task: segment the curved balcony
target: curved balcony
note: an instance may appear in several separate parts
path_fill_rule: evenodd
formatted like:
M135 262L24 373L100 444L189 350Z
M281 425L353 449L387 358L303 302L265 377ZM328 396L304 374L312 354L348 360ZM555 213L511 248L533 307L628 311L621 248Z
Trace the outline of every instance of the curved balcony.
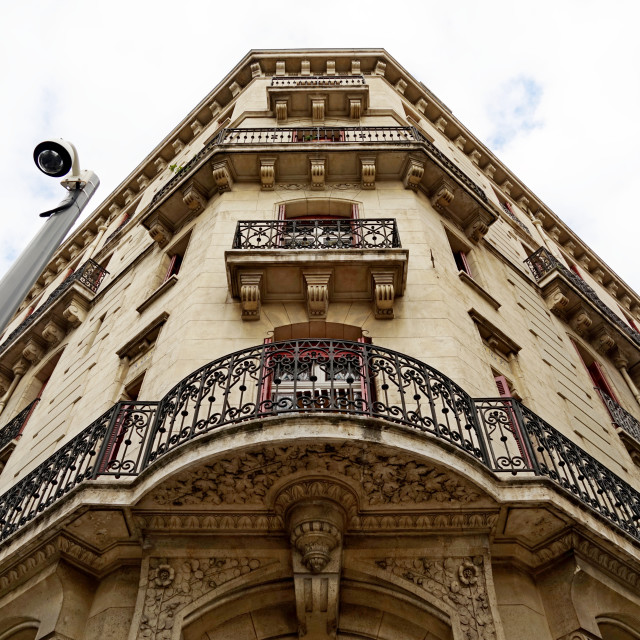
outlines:
M205 365L181 381L158 402L119 402L4 494L0 503L0 539L7 539L78 486L101 476L134 477L189 443L226 426L239 426L275 416L307 414L367 417L387 425L394 424L453 449L496 474L509 473L531 478L544 477L565 494L636 540L640 540L640 493L515 399L473 399L449 378L415 358L381 347L356 342L325 340L303 340L266 344L236 352Z

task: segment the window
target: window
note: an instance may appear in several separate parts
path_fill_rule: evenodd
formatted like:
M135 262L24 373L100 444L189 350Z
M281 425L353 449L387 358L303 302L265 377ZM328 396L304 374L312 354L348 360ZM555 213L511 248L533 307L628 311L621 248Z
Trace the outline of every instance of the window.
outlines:
M470 248L456 236L447 230L445 230L455 263L458 271L464 273L471 278L474 277L469 258Z
M618 305L621 312L623 316L626 320L630 327L636 331L636 332L640 332L636 323L629 313L628 313L619 305Z
M579 357L591 380L594 387L598 392L603 403L607 409L607 411L611 414L610 408L607 402L607 398L611 399L617 404L619 404L615 393L601 365L584 349L580 347L577 343L572 340L572 343ZM613 414L611 419L615 422Z

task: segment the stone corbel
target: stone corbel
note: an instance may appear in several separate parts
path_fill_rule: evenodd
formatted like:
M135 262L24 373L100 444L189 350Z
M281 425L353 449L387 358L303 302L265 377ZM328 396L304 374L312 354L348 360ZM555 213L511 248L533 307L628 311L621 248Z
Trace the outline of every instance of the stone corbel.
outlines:
M458 135L453 142L455 146L459 149L463 151L465 145L467 141L468 140L461 135Z
M95 236L96 235L89 230L85 230L82 234L83 246L86 247L90 244Z
M326 74L329 75L335 75L336 73L336 65L335 60L327 60L326 65Z
M582 304L572 315L570 322L570 326L581 336L586 336L593 323L593 320L589 312Z
M262 71L261 66L259 62L254 62L256 63L251 64L251 68L252 78L260 77L262 75Z
M472 162L477 166L478 166L482 156L481 152L476 149L470 152L469 157L471 161Z
M568 291L565 285L561 283L556 283L546 291L544 295L545 301L549 309L555 314L562 317L569 302L569 298Z
M423 114L425 114L427 109L428 105L427 101L422 98L420 98L415 104L417 110Z
M351 65L351 74L354 75L360 75L361 73L361 63L359 59L353 59Z
M560 234L561 234L561 230L558 226L554 224L548 231L549 237L555 241L555 242L559 242Z
M310 65L310 61L308 60L302 60L301 63L301 76L307 76L311 75Z
M148 187L148 186L150 182L148 178L145 174L141 174L143 175L138 176L136 180L138 187L139 191L141 191Z
M200 213L206 205L207 201L206 195L201 187L196 182L190 182L182 191L183 202L187 205L188 209L193 213Z
M589 271L589 265L591 260L589 256L586 254L584 254L578 259L578 263L582 266L585 271Z
M416 191L424 174L425 167L425 163L413 158L410 158L403 179L403 183L405 187Z
M489 179L493 179L495 172L497 169L495 166L490 163L483 169L485 174Z
M615 340L613 336L605 325L601 326L591 337L591 341L594 347L600 354L605 355L616 345Z
M288 513L288 525L292 548L295 598L299 637L308 640L323 640L336 637L338 616L342 547L342 534L344 527L345 515L336 503L326 500L302 501L294 505Z
M312 273L303 272L306 285L307 311L310 320L315 320L326 319L328 310L329 296L329 287L330 273L326 272L322 273Z
M407 87L407 82L403 79L399 79L396 84L395 87L396 91L398 91L403 96L405 92Z
M55 322L51 319L45 326L42 332L42 337L49 345L54 346L58 345L61 342L65 335L65 331Z
M592 273L592 275L596 281L597 282L601 284L603 283L604 275L605 277L605 272L602 268L598 267L597 266Z
M625 294L620 298L620 302L624 308L625 307L628 310L630 310L632 302L632 301L631 297L627 294Z
M286 71L286 66L285 61L276 61L276 76L281 76L285 75Z
M369 157L367 158L360 158L361 164L361 184L363 189L375 189L376 168L375 159L374 157Z
M446 119L442 116L439 116L435 122L435 128L444 133L446 127L448 123Z
M57 270L57 273L60 273L67 268L68 264L68 260L62 257L59 257L54 263Z
M349 116L351 119L358 120L361 118L362 112L362 100L359 98L349 98Z
M286 122L288 115L288 102L285 100L277 100L275 104L276 119L279 124Z
M251 273L242 273L240 276L240 288L241 316L242 320L259 320L261 309L261 293L260 293L262 278L262 272L255 272Z
M276 158L260 158L260 172L261 186L262 190L273 190L275 182L275 170Z
M49 268L43 273L43 278L45 286L47 286L55 279L56 275L56 273Z
M221 106L218 102L214 100L209 106L208 108L210 109L213 119L214 118L218 115L221 110Z
M19 357L14 363L11 368L15 376L23 376L26 372L30 366L30 362L23 357Z
M375 75L384 76L386 71L386 63L385 63L381 61L377 61L377 63L374 72Z
M71 326L76 327L86 319L87 311L85 305L78 296L73 296L62 312L63 316Z
M135 194L131 188L126 188L122 193L126 206L132 203L135 197Z
M153 162L154 165L157 173L161 173L163 171L168 167L167 162L161 157L157 157Z
M37 342L34 338L30 338L23 349L22 354L24 358L34 365L38 363L44 355L45 351L41 344Z
M606 286L606 290L614 297L616 297L618 289L618 285L615 281L611 280Z
M154 241L162 248L169 242L173 235L171 231L161 222L157 220L152 223L148 230L149 234Z
M576 245L573 241L569 240L564 245L565 248L569 254L573 256L575 252L576 246Z
M310 165L311 185L311 189L316 190L323 190L325 187L326 170L325 163L325 158L309 158Z
M220 193L231 191L233 182L228 162L227 160L214 164L212 171L214 180Z
M372 272L374 295L374 314L376 319L393 319L394 315L393 304L394 306L395 292L393 274L388 272Z
M172 147L176 156L181 153L184 149L185 148L185 144L178 138L172 142Z
M324 122L325 116L326 98L321 96L316 96L311 98L311 105L312 119L314 123Z
M204 129L204 127L202 123L196 118L190 125L194 137L198 136Z
M491 221L489 214L482 209L477 209L475 213L472 215L471 220L465 229L465 234L472 242L477 243L485 236L489 228L489 225Z
M72 243L69 247L69 254L71 258L72 259L73 259L80 253L81 249L81 247L75 243Z
M450 205L454 198L454 188L452 184L445 179L443 177L435 186L430 199L432 206L438 210L442 210Z
M242 87L238 84L239 83L235 81L230 84L228 88L231 93L233 98L237 97L241 91Z

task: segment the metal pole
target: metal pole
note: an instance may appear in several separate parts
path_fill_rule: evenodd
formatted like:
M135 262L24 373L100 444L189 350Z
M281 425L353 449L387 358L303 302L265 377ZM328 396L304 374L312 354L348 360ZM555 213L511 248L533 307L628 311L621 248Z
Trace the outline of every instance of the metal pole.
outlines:
M70 191L67 198L63 200L11 267L0 282L0 333L4 330L36 281L49 263L54 254L100 184L98 176L91 171L83 172L83 181L87 181L83 188Z

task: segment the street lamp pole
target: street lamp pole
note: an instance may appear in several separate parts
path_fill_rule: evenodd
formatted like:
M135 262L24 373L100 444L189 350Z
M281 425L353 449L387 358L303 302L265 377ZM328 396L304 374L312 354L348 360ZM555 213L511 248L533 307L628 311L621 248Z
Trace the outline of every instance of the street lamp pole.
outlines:
M49 176L58 177L65 175L73 168L72 175L61 182L69 191L67 196L57 207L39 215L48 219L0 281L0 333L4 330L27 295L82 212L100 184L98 176L93 171L80 171L77 154L72 144L61 140L41 142L34 153L34 158L39 169Z

